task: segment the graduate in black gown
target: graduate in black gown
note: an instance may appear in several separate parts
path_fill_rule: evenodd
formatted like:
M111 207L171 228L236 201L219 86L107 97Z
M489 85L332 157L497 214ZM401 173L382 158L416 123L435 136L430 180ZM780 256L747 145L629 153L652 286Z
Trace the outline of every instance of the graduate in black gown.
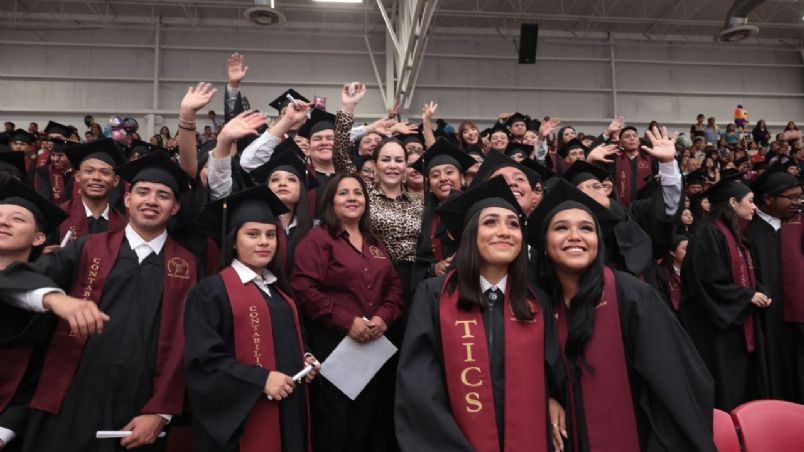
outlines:
M315 368L305 379L310 382L320 367L314 356L305 352L299 315L289 293L283 266L278 257L279 216L288 210L266 186L259 186L211 203L205 208L198 220L213 230L223 224L226 231L224 242L224 260L228 263L222 271L201 281L190 294L185 313L185 366L193 419L193 450L198 451L241 451L300 452L309 451L309 419L306 387L290 378L309 364Z
M427 269L427 274L420 277L443 276L450 265L454 254L457 248L457 240L450 235L436 211L437 206L450 196L463 190L464 182L463 174L476 163L474 159L460 150L445 138L440 137L411 167L423 175L425 180L425 197L421 231L417 245L416 258L418 263Z
M165 230L167 221L179 211L178 199L181 188L189 185L188 176L163 153L155 153L117 168L118 174L131 183L131 192L126 195L129 222L124 230L89 235L53 253L45 255L36 262L37 269L52 278L55 283L72 295L90 300L111 318L104 326L102 335L82 339L71 336L70 326L62 322L56 327L45 358L41 377L48 385L39 385L33 398L23 451L59 450L65 451L122 450L127 447L138 447L142 450L162 450L166 441L157 437L172 417L182 412L184 399L182 315L187 294L197 279L197 264L192 254L170 238ZM121 440L95 438L96 430L125 430L133 433ZM47 303L49 293L41 299Z
M85 312L92 323L99 313L96 306L85 301L66 296L59 297L47 306L28 306L15 298L16 294L42 287L55 287L55 283L45 276L35 273L27 263L35 258L41 253L47 233L56 228L67 217L66 213L17 180L9 180L0 187L0 255L0 361L2 365L0 372L0 449L7 451L20 450L27 420L28 406L35 390L48 341L57 317L49 311L75 323L75 315L83 319ZM81 325L85 332L87 325Z
M713 205L709 221L701 225L689 243L685 260L682 266L682 297L678 315L715 380L715 407L729 412L742 403L759 398L766 398L768 394L768 381L766 361L766 349L760 316L774 301L766 295L762 285L756 282L753 262L749 251L743 240L740 222L748 222L753 218L755 209L753 194L748 186L735 178L724 178L705 193Z
M757 206L756 214L746 228L745 235L750 249L757 281L764 287L769 298L773 300L770 306L759 313L767 352L768 383L768 395L772 398L784 399L802 403L804 394L797 394L804 385L794 363L800 360L786 354L785 335L785 321L792 325L798 311L797 307L803 304L800 300L804 297L800 291L791 290L792 298L784 297L785 285L791 289L804 274L801 267L792 262L802 262L801 235L788 237L788 228L795 227L795 217L800 214L802 189L800 179L783 171L781 165L771 167L751 183ZM791 255L792 259L783 261L782 253Z
M688 236L679 234L674 237L672 245L668 253L654 264L652 269L645 276L645 281L654 287L674 313L678 313L681 297L681 280L680 276L682 263L685 257L689 240Z
M249 174L258 185L266 185L282 202L288 211L279 216L281 228L278 232L278 246L277 257L284 265L283 269L288 276L292 270L294 251L297 243L301 240L312 227L313 223L310 202L312 197L307 195L318 186L318 182L310 173L304 159L304 154L297 144L292 140L288 139L277 145L269 161L259 167Z
M562 180L548 194L528 220L530 244L546 256L539 261L540 284L554 299L554 309L566 374L565 400L569 437L567 450L578 451L603 450L630 452L645 451L714 451L712 423L713 387L711 377L689 338L670 310L653 288L629 274L604 265L604 246L600 222L612 214L592 199Z
M548 394L556 390L549 368L560 362L546 295L530 288L524 234L524 214L503 178L495 177L446 201L437 210L448 229L460 242L455 258L456 268L445 276L428 279L419 285L413 301L399 361L395 415L397 437L402 451L522 451L559 449L562 444L563 411L557 401L550 399L548 412Z

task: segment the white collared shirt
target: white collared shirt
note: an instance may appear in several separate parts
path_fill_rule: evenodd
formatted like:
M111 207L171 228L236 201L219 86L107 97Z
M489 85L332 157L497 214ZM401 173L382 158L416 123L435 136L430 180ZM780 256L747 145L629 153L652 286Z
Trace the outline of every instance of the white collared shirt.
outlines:
M253 281L258 288L270 296L270 291L269 286L277 281L277 277L270 271L264 268L261 275L259 275L250 268L238 260L233 258L231 265L237 274L243 284L246 284Z
M149 255L153 252L154 253L159 254L164 246L167 238L167 231L165 230L158 236L150 241L145 241L129 224L125 228L125 236L132 250L134 250L138 257L139 263L140 263Z
M100 217L108 221L109 219L110 207L108 203L107 203L106 207L102 213L101 213ZM82 203L85 209L86 216L87 218L92 217L94 217L94 215L90 208L82 201Z
M489 289L495 290L493 289L499 290L504 295L507 281L507 275L502 278L496 285L492 285L486 278L481 275L480 280L481 291L485 294Z
M779 231L781 227L781 221L780 219L767 214L760 209L756 209L756 214L767 223L775 230L773 231Z

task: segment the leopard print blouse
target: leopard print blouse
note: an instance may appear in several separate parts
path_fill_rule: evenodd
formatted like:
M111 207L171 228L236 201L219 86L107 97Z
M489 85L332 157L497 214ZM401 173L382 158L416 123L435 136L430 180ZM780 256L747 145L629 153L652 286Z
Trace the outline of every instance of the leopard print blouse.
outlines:
M371 186L368 193L371 224L375 232L384 242L393 261L415 261L417 241L421 228L421 221L423 213L423 198L420 194L404 191L402 195L394 199L387 197L378 186ZM333 152L333 163L337 173L357 173L356 168L349 154L350 150L349 134L354 122L354 115L340 111L336 113L335 140Z

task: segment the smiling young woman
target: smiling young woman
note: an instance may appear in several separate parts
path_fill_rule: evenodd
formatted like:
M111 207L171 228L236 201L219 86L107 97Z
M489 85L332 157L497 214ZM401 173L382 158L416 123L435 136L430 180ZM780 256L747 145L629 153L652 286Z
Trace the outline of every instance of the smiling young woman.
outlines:
M629 274L604 266L604 246L600 221L611 221L611 214L597 202L563 180L552 188L530 218L528 235L531 245L544 256L539 262L539 281L554 301L555 315L566 379L562 388L562 398L567 410L570 451L606 450L634 451L650 450L649 444L662 444L666 450L712 451L712 381L704 365L681 326L653 288Z

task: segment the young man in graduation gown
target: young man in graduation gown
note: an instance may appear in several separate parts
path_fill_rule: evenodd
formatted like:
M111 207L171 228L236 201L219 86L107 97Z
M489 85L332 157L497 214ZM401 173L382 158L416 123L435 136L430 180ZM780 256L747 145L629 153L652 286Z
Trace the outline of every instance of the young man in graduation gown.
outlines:
M608 197L601 182L611 174L608 170L587 161L576 161L563 176L574 186L610 210L618 220L616 222L603 224L606 243L606 264L638 276L642 275L651 268L655 259L666 254L672 245L674 219L679 213L679 207L682 197L682 178L675 157L674 139L670 138L665 131L654 130L647 133L652 142L652 148L644 148L646 152L659 162L660 185L661 189L652 191L649 197L631 202L627 207ZM618 151L611 146L601 146L591 152L588 160L605 160L605 155Z
M9 145L12 152L21 152L25 155L24 162L25 172L24 172L26 180L30 183L33 179L36 163L36 153L34 147L36 143L36 137L23 129L17 129L10 135Z
M49 159L49 164L37 168L35 172L34 185L35 189L45 198L55 203L61 203L71 199L78 187L74 182L74 171L65 153L66 148L77 143L56 138L51 138L49 142L53 145L48 153Z
M75 181L78 185L78 195L59 206L70 214L69 218L58 227L58 237L51 237L50 244L60 244L69 230L72 241L88 234L119 230L125 227L127 220L125 216L117 211L110 202L110 195L121 182L114 168L121 165L126 161L113 139L100 139L93 142L70 147L65 152L75 172Z
M45 235L67 217L66 213L20 182L11 179L0 186L0 300L0 416L0 449L7 451L20 451L22 440L18 437L24 434L28 416L28 406L35 390L47 344L57 319L53 314L26 310L27 306L16 299L15 294L44 286L51 288L56 286L48 277L36 273L27 263L39 254L45 241ZM37 311L51 311L71 324L76 332L96 333L108 317L104 317L93 303L63 295L50 298L48 306L43 306ZM100 325L94 323L100 319Z
M627 126L619 133L619 152L612 156L613 163L608 166L614 176L614 185L621 203L626 207L633 201L637 199L639 192L649 183L651 178L660 172L658 162L651 154L640 150L641 142L637 129L632 126Z
M768 395L772 398L785 399L804 404L804 372L804 359L800 356L804 351L804 336L799 336L798 347L794 341L785 341L785 330L789 329L792 340L804 321L804 285L800 282L804 276L804 251L802 247L801 220L800 212L802 191L801 182L794 176L785 172L779 167L772 167L751 183L757 207L756 213L745 231L753 261L756 278L773 302L769 307L758 313L764 335L768 376Z
M131 192L124 198L130 220L124 229L85 236L63 248L40 259L35 266L71 294L93 301L114 320L105 325L103 335L84 340L70 336L67 325L62 322L56 329L44 362L42 377L48 384L39 386L33 398L24 451L62 450L68 451L117 450L135 447L145 450L161 450L165 442L156 438L173 416L181 413L184 399L182 314L187 294L196 281L197 267L194 256L168 236L166 228L169 219L179 211L180 188L189 186L188 176L163 153L155 153L118 168L118 174L131 183ZM95 440L96 430L124 430L133 432L118 443L113 439ZM39 302L47 302L48 293Z

